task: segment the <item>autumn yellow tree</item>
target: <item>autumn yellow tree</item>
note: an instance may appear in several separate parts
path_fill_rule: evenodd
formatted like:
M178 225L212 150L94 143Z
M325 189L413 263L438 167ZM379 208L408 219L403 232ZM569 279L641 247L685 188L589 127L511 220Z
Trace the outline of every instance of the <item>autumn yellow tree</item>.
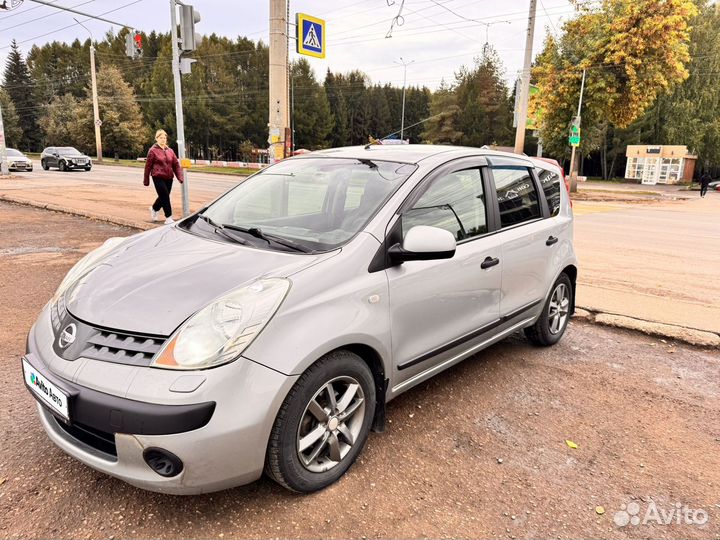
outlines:
M577 15L563 25L559 38L549 36L533 70L533 77L540 89L540 103L544 111L541 132L544 144L550 153L562 158L566 148L567 128L577 108L582 72L586 70L585 94L582 112L583 138L581 149L586 152L599 148L606 135L608 126L624 128L641 116L660 94L667 92L688 77L690 22L698 11L692 0L602 0L601 5L576 2Z

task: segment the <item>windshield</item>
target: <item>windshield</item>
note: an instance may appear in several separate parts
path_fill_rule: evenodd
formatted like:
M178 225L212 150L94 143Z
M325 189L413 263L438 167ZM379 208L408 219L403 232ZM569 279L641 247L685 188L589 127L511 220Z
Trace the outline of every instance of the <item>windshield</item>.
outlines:
M23 156L23 154L17 150L8 148L6 150L8 156L21 157Z
M290 241L311 251L326 251L339 247L357 234L390 196L417 167L413 165L394 162L331 158L303 158L283 161L255 175L232 190L205 210L203 214L215 223L253 231L260 230L262 234Z
M80 154L80 152L76 149L72 147L62 147L55 150L59 153L66 154Z

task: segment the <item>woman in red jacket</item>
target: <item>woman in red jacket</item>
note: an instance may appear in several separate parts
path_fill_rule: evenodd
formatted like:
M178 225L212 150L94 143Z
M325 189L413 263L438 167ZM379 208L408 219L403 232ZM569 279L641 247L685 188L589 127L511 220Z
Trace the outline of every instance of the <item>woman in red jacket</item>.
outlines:
M148 153L145 166L143 184L148 187L151 175L158 197L150 208L151 220L157 221L160 208L164 210L166 224L174 223L170 199L170 194L173 182L173 176L177 177L179 182L183 184L183 176L179 161L172 149L167 144L167 133L160 128L155 135L156 144L151 147Z

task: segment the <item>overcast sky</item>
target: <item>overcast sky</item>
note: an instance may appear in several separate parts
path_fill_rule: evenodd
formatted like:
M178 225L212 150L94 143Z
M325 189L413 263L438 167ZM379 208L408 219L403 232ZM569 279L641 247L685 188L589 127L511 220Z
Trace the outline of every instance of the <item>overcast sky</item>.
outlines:
M323 0L290 0L291 20L299 12L326 19L327 57L323 60L308 57L319 80L323 80L327 68L338 72L359 69L367 73L373 83L390 83L401 87L403 80L403 68L394 63L402 57L405 61L414 61L407 69L407 85L425 85L434 89L443 80L452 81L454 72L463 65L470 66L487 39L497 50L504 64L506 80L513 80L522 67L529 0L404 0ZM27 0L12 11L0 11L0 66L4 67L10 41L16 39L24 56L33 44L88 38L88 33L72 19L77 16L99 39L109 30L122 28L100 21L90 20ZM268 42L269 1L249 0L187 0L201 13L202 21L195 27L200 34L214 33L233 38L240 36ZM154 31L167 32L170 25L170 2L165 0L57 0L53 3L105 18L147 32ZM538 0L534 52L538 53L547 30L556 34L563 21L572 16L573 9L567 0ZM293 40L291 58L297 58Z

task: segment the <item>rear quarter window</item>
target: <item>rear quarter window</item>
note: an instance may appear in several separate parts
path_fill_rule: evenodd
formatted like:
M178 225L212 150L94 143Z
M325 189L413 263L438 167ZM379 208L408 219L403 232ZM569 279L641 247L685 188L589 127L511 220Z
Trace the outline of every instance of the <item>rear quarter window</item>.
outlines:
M552 171L542 169L538 169L538 176L547 201L551 217L558 216L560 209L561 196L560 191L561 189L560 184L561 180L560 175Z

